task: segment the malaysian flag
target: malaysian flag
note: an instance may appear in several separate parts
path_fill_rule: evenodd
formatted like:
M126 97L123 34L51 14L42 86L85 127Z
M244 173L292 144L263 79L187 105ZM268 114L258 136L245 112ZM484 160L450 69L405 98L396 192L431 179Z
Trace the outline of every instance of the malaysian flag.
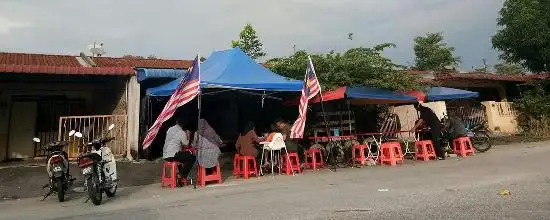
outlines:
M312 62L311 57L308 56L308 65L306 71L304 82L304 86L302 90L302 95L300 99L299 110L299 117L294 123L291 129L291 138L293 139L298 138L302 138L304 133L306 118L308 103L308 101L314 97L321 92L321 88L316 76L315 70Z
M143 144L143 149L148 148L154 140L164 122L171 118L178 108L194 99L200 92L200 57L197 55L191 66L172 95L151 128L149 130L147 135L144 139Z

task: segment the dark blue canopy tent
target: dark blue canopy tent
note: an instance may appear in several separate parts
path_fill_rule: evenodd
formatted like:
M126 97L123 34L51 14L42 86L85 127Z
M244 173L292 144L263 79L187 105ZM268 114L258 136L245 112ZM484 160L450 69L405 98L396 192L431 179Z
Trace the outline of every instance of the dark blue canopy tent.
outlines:
M223 88L249 90L272 91L290 91L294 92L301 91L304 81L288 79L273 72L261 65L257 63L247 55L239 48L222 51L214 51L207 60L201 64L201 88ZM180 83L181 77L169 83L156 87L147 89L146 93L150 96L170 96ZM180 72L184 70L173 70L165 69L161 71Z
M465 90L451 88L443 87L432 87L428 89L427 94L423 92L419 91L412 91L407 94L409 95L417 97L419 101L439 101L459 99L464 99L475 98L479 97L479 93Z

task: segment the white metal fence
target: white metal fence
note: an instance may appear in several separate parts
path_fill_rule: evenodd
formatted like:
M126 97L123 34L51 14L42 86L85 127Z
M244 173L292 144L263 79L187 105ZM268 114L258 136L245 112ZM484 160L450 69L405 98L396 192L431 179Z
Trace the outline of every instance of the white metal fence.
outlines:
M108 145L115 156L122 156L126 154L127 148L126 138L127 132L127 115L92 115L90 116L65 116L59 118L58 140L66 140L70 141L67 152L70 158L74 158L78 156L80 150L78 146L88 142L96 138L107 136L116 138L111 142ZM81 138L73 136L69 138L69 132L73 130L80 132L85 136ZM108 127L112 124L116 125L112 130L108 131Z

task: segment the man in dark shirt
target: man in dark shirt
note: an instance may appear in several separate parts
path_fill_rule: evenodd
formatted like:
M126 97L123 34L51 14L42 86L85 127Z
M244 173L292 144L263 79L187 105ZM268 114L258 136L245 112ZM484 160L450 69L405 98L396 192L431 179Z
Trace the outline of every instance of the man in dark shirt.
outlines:
M415 109L419 112L420 116L414 128L420 127L422 124L426 125L430 128L431 134L431 138L434 145L436 156L441 160L445 160L445 154L443 150L441 144L441 123L439 119L435 113L429 108L421 105L418 103L414 104Z

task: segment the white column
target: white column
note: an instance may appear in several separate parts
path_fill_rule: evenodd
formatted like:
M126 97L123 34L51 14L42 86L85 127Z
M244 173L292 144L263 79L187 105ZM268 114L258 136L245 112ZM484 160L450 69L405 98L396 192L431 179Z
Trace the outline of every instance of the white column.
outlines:
M129 78L127 84L127 120L127 155L127 159L133 160L135 155L136 159L138 155L139 137L140 99L140 85L137 81L137 77L134 75Z

